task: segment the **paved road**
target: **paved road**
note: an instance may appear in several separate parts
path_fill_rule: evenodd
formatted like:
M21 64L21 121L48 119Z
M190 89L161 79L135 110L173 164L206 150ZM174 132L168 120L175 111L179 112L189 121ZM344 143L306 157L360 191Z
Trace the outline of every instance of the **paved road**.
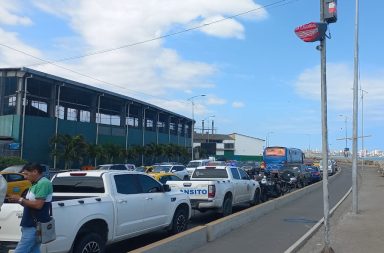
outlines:
M323 212L322 187L319 190L311 193L291 204L289 204L262 217L250 225L253 227L248 233L248 226L223 237L212 243L210 243L193 253L214 252L222 252L220 253L239 251L237 243L241 244L242 252L248 252L247 249L251 252L282 252L300 237L323 216ZM147 245L168 237L168 233L164 231L157 231L120 242L112 245L107 248L107 253L124 253ZM344 169L335 179L330 186L329 190L330 194L330 206L335 205L351 186L351 173L350 169ZM206 224L218 218L213 212L201 213L195 211L190 222L190 228L199 225ZM241 208L237 208L233 211L241 210L247 206ZM265 250L258 250L263 248L264 246Z
M257 220L214 241L192 252L193 253L204 253L221 252L219 253L234 252L250 253L259 252L278 253L283 252L288 248L304 234L319 220L323 217L323 198L322 187L317 190L312 192L297 200L267 214L261 217ZM336 178L331 182L329 187L330 199L330 206L331 208L338 202L351 186L351 172L350 168L343 168L340 174L335 176Z

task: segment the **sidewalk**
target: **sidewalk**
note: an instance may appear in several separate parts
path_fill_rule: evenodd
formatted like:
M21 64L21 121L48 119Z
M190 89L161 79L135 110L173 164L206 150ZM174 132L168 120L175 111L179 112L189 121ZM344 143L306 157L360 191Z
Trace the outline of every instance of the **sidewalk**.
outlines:
M384 177L378 172L377 168L364 168L364 171L359 169L358 210L358 215L351 214L352 206L352 192L349 196L339 207L330 219L330 236L331 246L335 253L379 253L384 252ZM304 253L319 253L323 248L324 234L323 227L297 252Z

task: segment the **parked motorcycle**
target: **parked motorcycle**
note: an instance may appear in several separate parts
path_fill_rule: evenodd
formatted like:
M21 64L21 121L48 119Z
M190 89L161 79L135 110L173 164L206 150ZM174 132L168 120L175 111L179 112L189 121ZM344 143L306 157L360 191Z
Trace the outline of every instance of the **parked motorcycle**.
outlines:
M284 192L283 186L278 174L279 173L275 173L265 172L264 175L259 182L261 189L261 201L265 202L266 201L270 198L275 198L280 196L285 193Z

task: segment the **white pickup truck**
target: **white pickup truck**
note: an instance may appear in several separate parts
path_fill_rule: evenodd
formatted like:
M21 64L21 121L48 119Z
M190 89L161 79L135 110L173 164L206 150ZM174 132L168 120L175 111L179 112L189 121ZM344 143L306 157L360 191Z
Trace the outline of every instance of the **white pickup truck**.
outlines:
M244 170L231 166L202 166L195 169L189 181L166 181L172 189L176 189L182 192L187 193L190 197L192 208L201 211L205 211L209 209L213 209L225 216L231 214L233 206L245 203L249 203L254 206L260 202L261 190L258 182L250 178Z
M54 192L53 197L53 215L55 219L57 239L49 244L42 244L41 252L71 252L75 253L84 252L103 252L105 245L160 229L166 229L173 233L177 233L186 230L188 221L191 216L191 207L188 195L178 191L171 191L169 185L163 185L145 173L126 171L99 171L77 171L60 173L54 176L52 180ZM19 204L11 203L4 203L0 215L0 240L3 247L6 243L17 242L21 237L19 225L23 209Z

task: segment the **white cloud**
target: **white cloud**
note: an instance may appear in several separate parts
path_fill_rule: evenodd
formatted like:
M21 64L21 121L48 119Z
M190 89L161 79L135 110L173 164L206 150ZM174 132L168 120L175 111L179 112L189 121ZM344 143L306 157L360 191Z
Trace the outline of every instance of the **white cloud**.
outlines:
M235 108L242 108L246 105L242 102L240 101L235 101L232 103L232 107Z
M57 64L95 78L93 80L53 65L33 66L34 69L120 93L140 99L146 94L153 96L166 96L175 92L192 92L196 89L205 88L212 88L216 85L206 80L219 71L215 65L183 59L176 50L164 47L163 43L164 39L150 40L154 38L185 29L193 27L201 22L213 22L218 18L231 16L253 9L257 10L246 15L227 20L195 31L211 36L230 38L244 38L244 29L239 19L260 20L267 17L267 11L251 0L233 0L229 1L215 0L187 0L183 1L175 0L149 0L145 1L135 0L126 1L122 0L107 1L103 0L84 1L70 0L64 1L34 0L29 8L18 8L19 1L0 1L6 3L0 9L10 17L6 22L21 25L33 22L26 15L30 14L39 15L35 12L45 12L45 19L58 19L69 27L73 32L56 38L48 37L43 39L53 42L53 47L48 49L44 48L45 55L41 55L39 49L25 45L18 35L5 30L0 30L2 35L0 41L9 45L45 59L58 58L91 53L137 43L137 45L72 61ZM7 49L0 48L0 66L6 67L27 66L37 60ZM210 97L209 104L225 104L226 100ZM40 22L38 29L44 30L49 23ZM151 40L145 44L137 42ZM56 48L58 52L52 52L52 48ZM97 80L105 80L107 84ZM31 2L22 2L27 5Z
M212 95L208 95L206 98L206 103L209 105L222 105L227 103L227 101L225 99L217 97L218 96Z
M36 59L32 58L25 54L18 53L11 48L16 48L19 50L35 56L40 58L41 54L40 51L27 45L21 41L16 33L7 32L0 27L0 43L4 45L9 45L10 47L0 46L0 67L20 67L26 64L36 63ZM23 65L19 64L23 62Z
M244 37L244 28L240 23L235 20L231 19L229 19L213 25L211 25L205 26L201 28L202 31L210 35L212 35L225 38L229 38L234 37L239 39L243 39ZM199 24L200 25L208 24L218 20L221 20L225 17L219 16L214 16L206 19Z
M327 97L329 109L352 112L353 102L353 87L354 77L353 68L347 64L337 63L327 63ZM368 93L364 95L364 112L373 119L379 120L383 117L376 117L381 114L376 112L377 108L384 108L384 79L382 71L375 73L362 73L360 76L359 83ZM305 70L300 74L295 83L296 92L304 98L321 101L320 65L306 70ZM359 105L361 96L359 91Z
M8 0L0 0L0 24L13 25L31 25L32 23L31 19L27 17L22 15L18 15L17 13L21 11L22 4L17 0L10 1Z

